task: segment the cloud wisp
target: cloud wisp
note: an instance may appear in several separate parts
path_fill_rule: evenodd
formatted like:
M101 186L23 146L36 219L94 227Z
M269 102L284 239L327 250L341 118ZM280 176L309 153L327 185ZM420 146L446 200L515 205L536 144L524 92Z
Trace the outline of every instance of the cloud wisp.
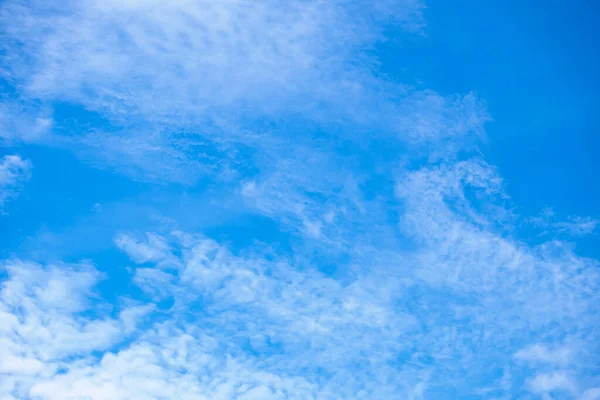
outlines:
M3 157L0 161L0 210L7 200L18 195L23 183L29 179L31 175L31 163L17 155L9 155Z

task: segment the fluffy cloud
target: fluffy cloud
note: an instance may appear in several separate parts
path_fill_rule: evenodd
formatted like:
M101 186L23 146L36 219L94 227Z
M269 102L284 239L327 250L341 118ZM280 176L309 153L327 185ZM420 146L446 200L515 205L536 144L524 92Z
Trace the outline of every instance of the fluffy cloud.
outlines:
M9 276L2 288L4 373L8 378L1 389L6 396L48 399L109 398L291 398L426 398L473 394L522 396L525 389L538 394L559 393L590 398L593 394L593 367L598 339L595 330L598 279L597 263L577 257L555 242L536 248L504 238L490 227L463 194L470 184L478 186L489 196L499 195L501 189L493 171L479 161L452 167L411 171L400 179L398 193L408 201L404 222L423 226L409 230L420 236L421 245L384 264L366 260L348 275L336 280L311 267L255 247L238 255L203 235L175 232L168 235L148 234L142 238L122 233L114 241L137 265L131 278L143 292L114 309L93 290L101 275L92 265L40 265L12 260L4 263ZM409 203L433 188L426 203ZM452 212L453 207L470 208L472 215Z
M387 362L394 357L393 349L404 345L396 339L416 329L414 317L394 312L391 293L370 293L371 286L363 281L345 287L315 271L298 271L283 260L268 261L257 254L243 258L233 255L213 241L200 236L176 233L171 237L172 245L182 252L178 267L166 269L174 277L163 293L174 300L171 306L128 306L118 313L97 297L93 289L101 275L90 265L44 266L12 260L5 263L8 278L2 288L2 301L4 356L3 373L7 378L0 389L7 398L165 398L321 398L389 396L396 390L407 391L419 382L420 373L407 371L395 378ZM163 316L143 328L131 329L142 317L154 312ZM126 250L138 261L139 247L146 248L150 244L132 239ZM148 267L140 267L133 278L146 290L146 283L165 283L138 279ZM354 375L358 364L368 366L364 374ZM164 259L174 256L165 252Z
M88 356L93 352L105 350L123 338L124 324L117 318L112 318L108 315L110 310L101 310L102 304L95 299L93 289L101 275L92 265L56 265L42 266L34 263L15 260L3 262L2 268L8 275L8 279L3 282L0 294L0 308L2 352L1 373L4 377L0 389L3 398L20 398L28 395L30 386L37 380L53 376L70 364L75 363L83 356ZM94 316L85 315L94 309Z

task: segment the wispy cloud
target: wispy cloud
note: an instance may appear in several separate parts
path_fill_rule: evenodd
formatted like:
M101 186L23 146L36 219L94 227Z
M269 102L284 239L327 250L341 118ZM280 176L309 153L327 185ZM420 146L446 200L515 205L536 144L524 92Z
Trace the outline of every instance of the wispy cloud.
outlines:
M131 267L110 276L119 263L106 268L89 263L41 263L11 258L4 261L0 295L0 397L54 399L145 399L149 398L240 399L327 399L520 398L558 394L585 399L597 398L599 263L580 256L558 239L532 245L511 235L518 219L498 169L488 163L479 148L490 117L482 100L472 93L443 95L430 89L410 87L377 74L377 60L372 51L392 27L412 36L424 31L423 3L415 0L363 2L343 1L98 1L28 2L11 0L0 6L2 23L3 75L11 91L0 109L0 138L7 143L32 143L65 147L96 166L113 168L135 180L191 188L204 176L200 205L184 211L179 220L201 212L214 219L235 212L261 216L291 240L289 250L258 243L237 247L193 230L183 232L181 221L171 221L146 234L139 220L155 211L134 203L109 223L99 208L82 225L102 222ZM0 165L0 206L29 175L31 164L17 156L6 156ZM554 234L591 234L598 221L577 216L558 223L549 211L529 221ZM93 229L86 226L60 240L50 233L43 245L69 248ZM97 288L104 283L112 286L110 297Z
M97 113L107 121L105 129L97 126L84 130L65 142L65 135L74 134L58 124L59 141L77 151L84 158L118 167L138 179L167 180L189 183L204 175L228 176L242 165L253 164L238 148L249 147L274 156L292 144L309 139L311 135L260 134L264 129L256 121L266 121L281 132L281 120L306 121L323 125L355 125L347 133L361 126L397 134L400 128L408 136L431 136L447 130L464 133L471 128L452 122L454 112L463 113L472 106L444 99L433 92L416 93L414 100L406 98L407 89L379 78L374 73L375 59L365 51L384 37L380 27L392 23L410 32L421 31L423 4L418 0L390 1L364 2L312 2L178 1L166 3L153 1L60 3L50 6L27 2L10 1L2 6L2 17L5 28L4 48L12 55L3 62L5 73L18 89L22 104L36 103L51 109L55 104L67 102ZM48 125L47 119L22 109L10 115L12 125ZM415 108L423 115L419 122L403 116ZM435 121L426 117L438 114L437 108L446 115ZM473 103L472 95L465 102Z
M17 195L24 181L28 180L30 177L32 167L30 162L16 155L9 155L3 157L0 161L0 209L8 199Z
M551 208L546 208L537 216L528 218L527 221L534 226L543 230L542 235L553 233L564 234L577 237L592 234L595 230L600 221L589 217L583 217L575 215L568 217L566 221L557 220L555 213Z
M135 265L131 279L144 292L122 300L121 309L115 309L92 290L101 276L92 265L44 266L18 261L4 262L10 277L2 287L2 310L9 329L2 331L10 377L1 390L50 399L171 397L194 398L356 398L358 392L369 398L425 398L437 394L451 396L458 393L517 394L525 388L542 395L557 392L590 397L594 393L589 368L596 360L595 306L600 279L597 262L577 257L557 242L534 248L504 237L483 220L488 220L463 193L474 184L487 196L503 196L494 170L476 160L453 167L418 170L400 178L398 194L407 200L404 222L419 225L410 229L423 244L381 264L380 259L364 260L337 280L318 271L317 267L257 246L237 254L203 235L179 232L139 236L121 233L114 240ZM495 382L498 366L513 382L502 378Z
M547 363L561 365L568 365L570 358L570 352L568 348L549 349L545 346L540 344L535 344L524 349L520 350L515 354L515 358L522 361L537 363Z
M576 392L575 386L568 374L563 371L560 371L549 374L543 374L537 375L530 383L531 390L537 393L547 394L551 392L561 392L572 393Z
M414 256L414 266L418 278L443 291L445 301L452 302L453 315L463 321L445 328L452 334L446 337L441 333L431 343L435 352L446 354L451 363L446 372L450 377L465 373L474 379L488 367L479 363L486 357L504 359L502 355L493 353L512 347L517 341L523 344L522 349L515 349L517 361L533 363L543 369L530 381L530 388L538 393L548 393L555 390L565 390L576 397L580 389L577 384L588 384L587 359L594 358L588 346L595 347L598 340L592 328L596 315L590 302L595 287L599 284L598 261L576 257L568 246L554 240L537 247L532 247L511 238L498 221L497 206L501 209L506 197L496 170L479 159L425 168L400 175L397 192L407 205L401 226L405 233L421 244ZM523 367L506 360L505 374L524 373ZM567 374L546 370L558 366L574 368ZM501 379L494 391L499 394L509 390ZM436 364L439 371L446 364L438 360ZM565 349L564 339L571 341ZM546 341L550 347L538 344ZM557 330L546 328L554 325Z
M48 109L40 109L40 105L30 104L24 104L13 99L4 96L0 98L0 139L3 143L36 142L43 142L51 129L53 124L51 113Z

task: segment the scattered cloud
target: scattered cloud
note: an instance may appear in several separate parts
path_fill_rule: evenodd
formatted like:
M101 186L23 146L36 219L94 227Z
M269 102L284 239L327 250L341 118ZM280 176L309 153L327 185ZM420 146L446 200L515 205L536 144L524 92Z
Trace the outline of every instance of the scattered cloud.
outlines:
M485 139L484 125L491 119L482 100L472 93L446 95L392 81L379 74L372 48L385 39L390 25L404 32L397 36L424 33L423 2L416 0L362 2L317 0L282 2L156 0L32 2L9 0L0 6L2 28L2 76L12 91L0 106L0 138L5 142L66 147L94 166L114 169L135 180L201 191L204 197L191 209L179 201L182 220L199 211L221 223L240 214L258 216L273 223L278 234L290 235L290 248L282 250L261 242L237 247L216 235L184 229L173 215L156 217L161 229L145 232L139 221L152 210L134 202L107 223L110 207L94 205L94 213L65 239L45 230L38 240L45 246L72 248L75 241L87 240L90 225L101 222L130 267L109 257L105 267L86 262L32 262L33 254L3 260L0 295L0 398L69 399L337 399L514 398L562 396L590 400L598 397L598 312L600 280L599 261L578 256L568 244L554 238L532 246L511 234L517 218L499 171L487 162L478 147ZM528 222L557 237L591 234L599 221L575 216L559 222L550 208ZM31 163L17 156L5 156L0 165L0 207L30 175ZM110 296L99 288L106 283L111 287Z
M597 359L595 324L599 276L597 262L578 257L556 242L533 248L502 236L473 200L464 194L473 185L481 190L483 202L503 198L501 184L492 168L476 159L463 164L410 171L400 177L397 192L407 202L402 224L422 244L382 263L382 253L333 279L315 266L260 247L251 247L238 254L204 235L175 231L169 234L117 235L114 243L135 263L131 278L142 292L126 292L116 309L93 289L103 276L91 264L45 266L11 259L4 262L8 276L1 291L4 345L7 377L1 392L16 399L31 396L47 399L180 397L195 398L420 398L484 393L489 397L526 390L542 395L556 393L593 398L593 377L589 368ZM499 364L504 376L494 383Z

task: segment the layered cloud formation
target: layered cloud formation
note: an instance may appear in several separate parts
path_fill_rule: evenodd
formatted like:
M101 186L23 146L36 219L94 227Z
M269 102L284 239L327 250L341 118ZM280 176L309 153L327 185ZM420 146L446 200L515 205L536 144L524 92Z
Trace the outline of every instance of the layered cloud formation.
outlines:
M381 73L376 48L384 41L426 35L425 5L416 0L362 2L344 1L105 1L23 2L10 0L1 5L3 48L2 75L7 89L0 110L0 139L8 146L38 146L73 153L83 165L116 172L132 182L148 184L152 195L169 190L199 192L203 207L188 207L178 216L152 214L154 231L146 231L147 222L114 229L112 247L128 260L101 257L101 262L43 259L22 251L2 260L3 281L0 290L0 397L9 399L423 399L600 398L599 344L600 265L597 260L579 256L563 236L593 234L597 220L583 216L557 222L549 209L536 217L518 215L497 169L488 163L481 148L490 114L475 93L445 94ZM224 232L245 236L244 246L210 233L180 229L189 218L213 215L250 216L244 229L221 220ZM0 162L0 208L30 176L31 163L11 154ZM515 232L524 222L544 230L534 241ZM274 240L255 239L268 223Z

